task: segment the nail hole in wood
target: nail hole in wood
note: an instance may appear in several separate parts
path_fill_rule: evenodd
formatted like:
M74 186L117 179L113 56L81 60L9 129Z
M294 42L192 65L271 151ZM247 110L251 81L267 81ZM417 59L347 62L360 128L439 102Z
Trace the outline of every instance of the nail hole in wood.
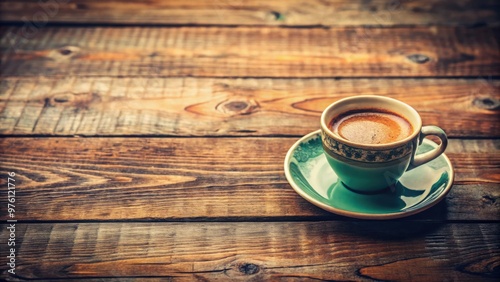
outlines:
M62 104L71 102L75 99L74 98L71 94L57 94L51 98L50 101L51 106L55 106L59 104Z
M418 64L422 64L426 63L430 61L430 58L427 56L420 54L413 54L406 57L413 62Z
M260 267L257 265L250 263L246 263L239 266L239 271L244 274L247 275L252 275L260 271Z
M58 97L54 98L54 101L58 103L64 103L70 101L66 98L68 97Z
M284 20L284 16L279 12L275 11L272 11L270 12L276 21Z
M73 52L69 49L65 48L61 49L60 48L59 53L66 56L67 55L69 55Z

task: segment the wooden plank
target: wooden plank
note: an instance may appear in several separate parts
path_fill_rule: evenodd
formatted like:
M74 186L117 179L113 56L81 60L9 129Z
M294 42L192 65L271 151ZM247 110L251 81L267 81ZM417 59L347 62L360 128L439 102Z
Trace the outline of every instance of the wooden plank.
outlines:
M114 135L225 136L304 135L319 128L319 116L325 107L340 98L362 94L384 95L401 100L413 106L421 113L424 124L435 124L440 126L452 137L500 137L500 80L488 78L465 79L250 79L168 78L122 78L104 77L96 78L68 76L60 78L39 78L8 77L3 80L0 90L0 103L4 103L4 109L0 108L0 133L22 135L40 134L45 135Z
M500 76L499 28L425 27L380 28L358 27L324 28L230 27L179 27L167 28L123 27L51 27L35 28L29 33L26 27L1 27L0 49L4 51L1 66L3 76L62 76L66 75L89 76L185 76L208 77L399 77Z
M426 223L390 222L334 222L313 222L175 223L104 223L32 224L16 224L16 276L20 279L68 279L112 277L136 278L143 277L156 278L163 277L176 281L250 280L255 281L301 280L360 281L498 281L497 267L500 255L500 248L498 239L499 225L495 224ZM9 236L9 232L3 223L0 233L4 239ZM10 278L6 272L7 264L1 264L2 278Z
M360 0L350 1L318 0L305 2L297 0L286 1L272 0L251 0L241 1L219 0L215 1L205 0L134 1L116 0L110 1L88 0L59 0L47 1L25 0L5 0L0 2L1 22L34 22L98 24L184 25L269 25L292 26L341 26L374 25L379 26L414 25L499 25L500 11L499 1L491 0L474 1L468 0L451 1L431 0L410 1L406 0L392 1L386 0L364 1Z
M64 220L183 220L187 219L218 220L232 219L241 220L275 218L293 218L314 217L329 218L333 216L310 204L295 193L286 180L283 170L283 159L289 147L295 142L295 138L64 138L2 138L0 142L1 176L13 170L16 174L16 218L20 220ZM498 220L500 151L498 140L459 140L451 139L447 153L455 168L455 184L444 203L415 219L423 220ZM7 206L7 197L1 197L0 206ZM7 219L7 213L1 213L1 219ZM5 178L0 183L5 186Z

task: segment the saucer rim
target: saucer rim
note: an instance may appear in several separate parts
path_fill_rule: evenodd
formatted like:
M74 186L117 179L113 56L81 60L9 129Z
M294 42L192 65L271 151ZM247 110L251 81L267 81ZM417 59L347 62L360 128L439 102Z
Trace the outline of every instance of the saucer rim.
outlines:
M305 135L298 139L289 149L285 157L284 162L285 175L289 183L295 191L298 194L303 198L312 204L327 211L335 214L358 219L371 219L384 220L401 218L406 217L420 213L432 207L438 203L447 195L453 185L455 173L451 162L445 153L442 154L438 157L443 157L449 168L450 172L449 178L450 179L447 185L437 198L419 208L413 209L409 211L403 211L391 213L379 213L375 214L349 211L319 202L313 198L301 188L296 183L291 175L289 166L294 152L300 144L312 138L313 136L321 134L321 128ZM429 142L432 144L437 145L436 143L428 139L424 139L424 142Z

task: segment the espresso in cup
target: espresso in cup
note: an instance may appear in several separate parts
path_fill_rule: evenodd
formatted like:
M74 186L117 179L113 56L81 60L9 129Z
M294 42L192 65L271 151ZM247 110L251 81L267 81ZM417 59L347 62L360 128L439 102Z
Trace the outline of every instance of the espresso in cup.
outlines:
M328 162L340 180L346 187L359 192L373 193L395 185L400 177L408 170L424 164L433 160L445 151L447 144L447 138L445 132L437 126L422 126L422 121L418 112L409 105L395 99L383 96L361 95L342 99L333 103L324 110L321 117L321 132L323 149ZM434 135L441 140L440 144L434 149L425 153L417 154L417 149L427 135Z
M367 109L361 109L345 112L333 118L329 125L330 130L343 138L352 142L364 144L385 144L395 142L403 139L411 135L413 128L410 122L403 117L395 113L378 109L369 108Z

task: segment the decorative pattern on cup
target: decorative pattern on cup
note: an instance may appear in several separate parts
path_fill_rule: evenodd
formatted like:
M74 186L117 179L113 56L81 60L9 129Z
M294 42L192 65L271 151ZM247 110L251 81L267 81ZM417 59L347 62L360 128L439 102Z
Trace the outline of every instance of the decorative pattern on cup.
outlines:
M329 135L322 132L322 140L323 144L330 152L348 159L361 162L370 163L383 163L393 161L404 157L412 153L413 142L409 142L405 144L398 147L389 149L381 150L373 150L356 148L342 143L330 137Z
M306 162L310 159L318 156L322 154L323 154L322 142L320 137L321 136L317 135L305 142L300 143L300 144L296 149L293 156L299 163Z

